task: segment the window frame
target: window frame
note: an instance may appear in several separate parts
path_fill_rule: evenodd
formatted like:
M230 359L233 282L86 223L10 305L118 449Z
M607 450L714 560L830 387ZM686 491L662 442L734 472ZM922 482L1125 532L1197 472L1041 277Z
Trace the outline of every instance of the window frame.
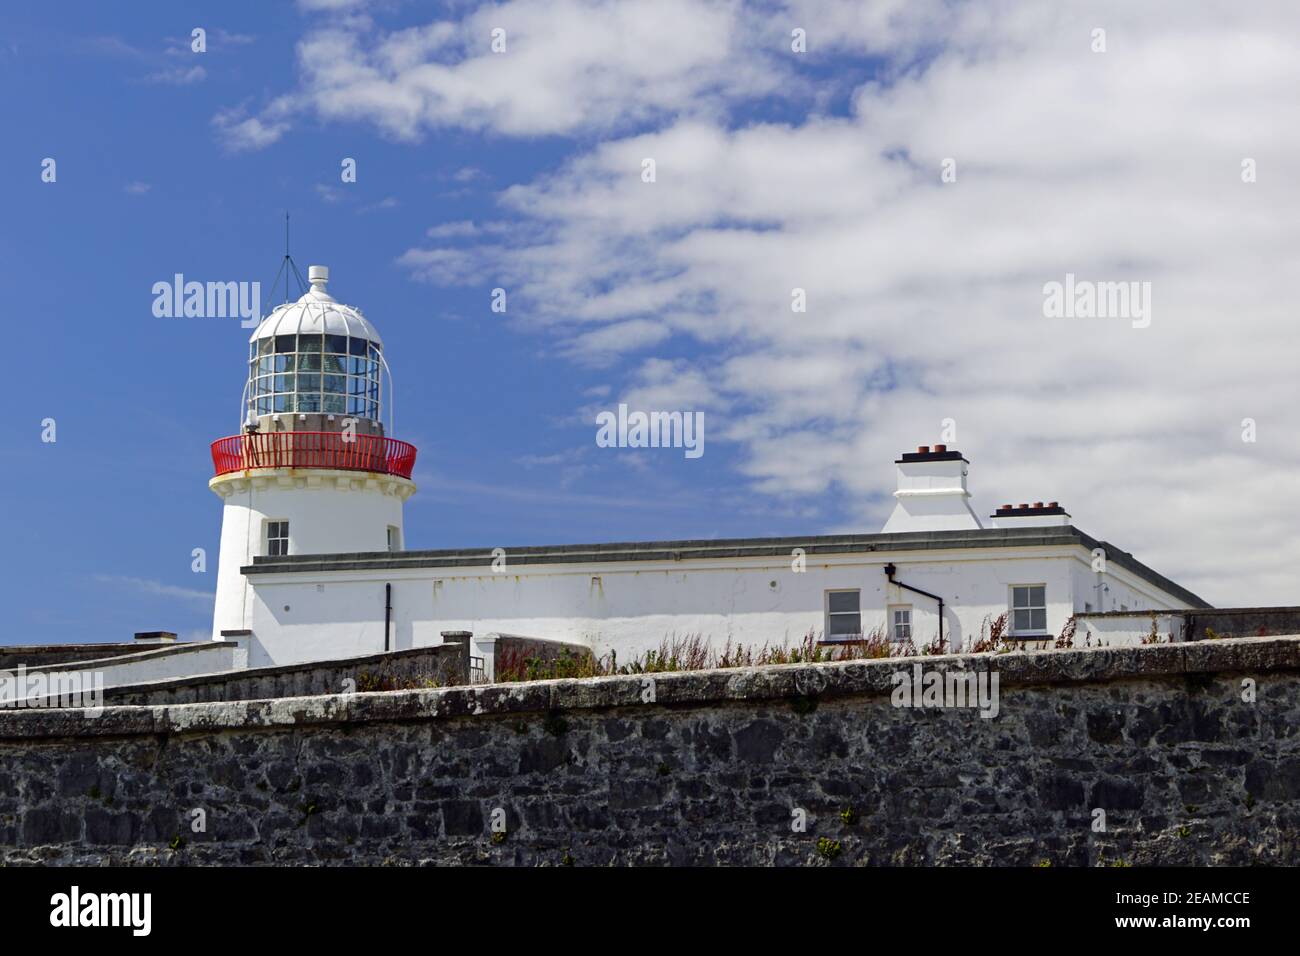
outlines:
M1009 636L1014 637L1041 637L1049 634L1047 623L1047 599L1045 582L1036 582L1032 583L1020 583L1008 585L1007 600L1009 627ZM1016 627L1017 611L1029 612L1030 627L1023 629ZM1029 602L1021 606L1015 603L1017 589L1025 589L1028 593L1025 600ZM1043 624L1041 628L1033 628L1033 611L1042 610ZM1032 592L1034 588L1042 589L1042 604L1034 604Z
M829 588L824 590L824 619L823 642L841 642L857 640L863 638L861 588ZM831 594L850 593L857 596L857 609L853 611L831 611ZM831 622L833 617L846 617L851 615L857 617L857 630L843 634L836 634L832 632Z
M339 334L304 333L265 337L251 344L247 393L249 409L259 416L278 413L347 414L377 422L381 420L383 404L383 372L382 350L366 337Z
M289 518L269 518L264 519L263 538L264 555L269 557L288 556L290 548ZM282 549L278 550L273 548L273 542L283 542ZM272 534L273 530L279 530L280 525L284 534Z
M895 604L887 606L889 633L889 638L892 642L901 643L912 641L914 632L914 623L912 618L913 604ZM906 621L901 623L896 619L899 613L906 613ZM898 636L898 630L900 626L906 627L907 633L902 637Z

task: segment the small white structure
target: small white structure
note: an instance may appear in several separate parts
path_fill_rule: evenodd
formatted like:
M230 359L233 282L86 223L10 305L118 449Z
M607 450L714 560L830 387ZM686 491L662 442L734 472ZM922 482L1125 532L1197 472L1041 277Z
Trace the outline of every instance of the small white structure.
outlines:
M242 433L215 443L213 488L225 504L213 636L247 645L249 666L299 663L441 644L443 632L467 632L487 662L496 633L575 643L625 662L668 639L699 635L714 645L776 646L805 640L848 641L869 633L954 650L969 646L999 618L1016 641L1049 641L1076 615L1204 608L1206 603L1121 550L1080 532L1057 502L1001 506L986 527L970 507L969 463L958 450L924 446L897 459L896 506L879 534L412 551L402 550L402 503L416 490L410 479L416 449L383 435L383 345L376 330L357 310L338 304L325 290L327 270L311 267L312 291L268 315L251 338ZM1079 629L1079 638L1135 643L1145 631L1101 617Z
M416 490L410 476L416 453L411 445L386 437L382 423L384 358L381 336L357 309L336 302L327 292L328 268L310 266L310 290L295 302L281 305L263 320L251 337L240 434L212 443L215 476L208 485L224 502L212 638L245 636L251 626L253 596L243 569L254 557L350 551L396 551L402 546L403 504ZM262 662L280 661L262 655Z
M905 453L897 461L897 489L894 494L897 504L883 528L883 532L958 530L980 529L981 525L969 503L970 494L966 484L969 463L959 452L949 451L945 445L936 445L932 451L928 446L921 446L916 453Z

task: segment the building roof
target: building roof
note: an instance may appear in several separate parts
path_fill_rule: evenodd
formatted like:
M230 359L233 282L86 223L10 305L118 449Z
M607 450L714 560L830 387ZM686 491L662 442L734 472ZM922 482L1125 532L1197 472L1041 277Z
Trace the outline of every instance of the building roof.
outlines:
M328 270L320 266L311 266L311 288L296 301L278 306L262 321L250 337L250 342L278 335L315 334L347 335L368 340L382 349L383 344L379 333L358 309L338 302L326 292Z
M1080 546L1089 551L1102 547L1108 561L1196 608L1211 607L1205 600L1136 560L1131 554L1068 525L919 532L724 539L708 539L510 547L504 548L511 566L530 565L699 559L725 559L778 556L789 558L792 548L802 548L808 556L817 555L1007 547ZM492 560L492 547L465 549L300 555L254 557L254 563L240 570L246 574L473 567L488 566Z

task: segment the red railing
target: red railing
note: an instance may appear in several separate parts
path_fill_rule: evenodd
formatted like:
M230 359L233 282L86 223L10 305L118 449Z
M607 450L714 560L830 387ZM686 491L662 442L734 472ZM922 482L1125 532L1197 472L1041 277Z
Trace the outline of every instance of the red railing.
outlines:
M414 466L417 450L412 444L390 438L367 435L355 435L348 441L342 432L270 432L245 434L221 438L211 444L211 451L216 476L252 469L273 468L314 468L372 472L410 478Z

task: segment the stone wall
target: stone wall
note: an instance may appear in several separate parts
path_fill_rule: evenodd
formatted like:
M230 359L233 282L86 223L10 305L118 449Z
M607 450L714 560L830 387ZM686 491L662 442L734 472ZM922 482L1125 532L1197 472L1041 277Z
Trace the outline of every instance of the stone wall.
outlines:
M1202 609L1184 612L1186 639L1191 640L1211 639L1211 631L1217 638L1225 638L1284 635L1300 633L1300 607L1273 607Z
M521 674L526 673L530 659L541 663L552 663L566 656L578 661L593 657L590 647L574 643L510 634L495 633L487 636L493 649L493 674Z
M76 711L0 711L0 858L5 862L215 863L776 864L1300 864L1300 639L1261 638L1144 647L854 662L165 707L110 707L93 720ZM895 674L925 672L998 676L998 715L988 720L972 709L893 707ZM506 831L493 837L494 810Z

